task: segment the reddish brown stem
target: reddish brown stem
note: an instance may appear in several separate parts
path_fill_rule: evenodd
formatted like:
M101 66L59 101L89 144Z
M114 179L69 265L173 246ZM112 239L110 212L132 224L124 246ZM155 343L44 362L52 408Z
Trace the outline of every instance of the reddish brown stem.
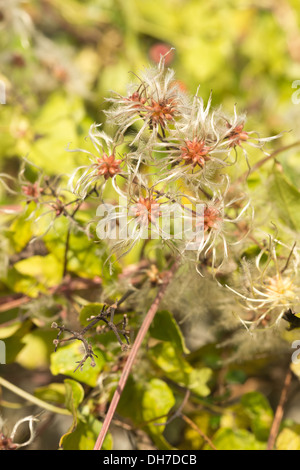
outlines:
M114 394L100 432L94 447L94 450L101 450L102 446L121 396L124 389L132 367L140 347L151 324L158 309L160 303L174 274L177 267L176 262L165 276L163 284L160 287L156 296L144 319L128 357L120 378L117 388Z

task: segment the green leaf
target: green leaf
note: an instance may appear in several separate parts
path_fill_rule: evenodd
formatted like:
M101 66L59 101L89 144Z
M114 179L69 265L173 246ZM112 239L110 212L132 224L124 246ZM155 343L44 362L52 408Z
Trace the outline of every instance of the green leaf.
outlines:
M269 185L269 191L276 206L279 217L291 228L295 230L300 230L300 213L299 209L300 205L300 193L297 188L292 185L285 176L284 174L275 169L273 176Z
M172 448L163 436L163 432L165 427L163 424L167 419L167 415L176 402L172 391L166 383L160 379L152 379L148 382L137 380L130 376L123 392L117 409L118 413L124 417L129 418L137 427L141 426L146 427L151 436L159 449L170 449ZM154 423L163 423L160 426L155 425Z
M210 394L210 390L208 386L207 387L207 382L211 379L212 375L212 371L210 368L202 367L204 368L197 369L193 369L190 374L189 377L188 383L187 385L189 389L198 395L202 397L208 396Z
M68 271L73 272L79 276L91 278L102 275L102 267L103 263L102 258L98 251L99 247L98 244L94 244L88 238L85 233L73 230L70 235L69 241L68 260ZM65 217L59 217L56 220L53 228L43 239L47 248L60 264L64 258L67 234L69 222ZM102 255L106 259L107 255Z
M207 385L207 383L211 377L212 373L211 369L207 368L195 369L189 364L183 356L182 351L174 346L173 343L165 342L156 345L149 350L149 352L151 359L164 373L168 378L182 386L187 387L202 397L208 395L210 391Z
M189 375L192 371L192 368L189 364L184 358L180 351L178 352L171 342L164 342L156 345L149 350L149 354L153 362L164 372L167 377L169 377L176 382L185 385L188 383L188 379Z
M230 384L244 384L247 378L247 374L241 369L232 369L234 370L229 370L226 375L226 382Z
M243 408L240 403L236 403L231 406L226 408L223 412L220 418L220 427L223 428L241 429L245 429L249 430L250 426L250 421L248 415L245 413Z
M26 340L24 340L30 331L32 324L29 320L27 321L23 321L20 325L20 327L16 330L12 336L6 337L4 339L5 346L6 352L6 363L9 364L16 361L16 359L21 352L25 347ZM1 332L3 327L1 327Z
M18 329L20 328L21 324L21 322L20 321L16 321L6 326L1 326L0 324L0 339L4 339L10 337L15 334Z
M157 312L151 325L149 330L151 337L164 341L169 341L180 351L187 354L190 351L186 348L184 338L178 325L170 312L165 310Z
M165 427L166 426L161 423L166 422L168 413L175 404L175 399L172 391L168 385L163 381L159 379L151 379L147 385L142 400L142 414L143 420L147 423L147 427L154 440L160 449L170 449L170 446L162 435ZM157 424L162 424L159 427Z
M133 423L138 426L143 422L143 417L142 413L141 404L143 397L144 390L142 382L129 375L126 385L120 399L117 410L119 414L132 420Z
M51 329L38 329L31 331L22 338L22 342L24 346L20 352L17 357L17 362L22 365L22 366L33 370L40 367L49 367L50 355L52 351L53 345L53 340L56 336L55 332Z
M74 378L81 382L85 383L91 387L95 387L97 382L98 377L105 363L105 359L102 351L97 348L94 348L94 352L99 357L95 357L95 366L91 368L89 358L84 365L82 370L78 369L75 373L74 370L77 366L77 362L81 361L84 355L84 350L80 341L75 341L65 346L58 347L57 351L51 354L51 364L50 368L53 375L63 374Z
M213 435L212 441L218 450L266 450L266 444L258 441L253 434L246 430L235 430L227 428L221 428ZM204 447L204 450L211 450L211 448L207 443Z
M168 414L170 410L175 404L175 399L172 391L168 385L164 381L155 378L150 380L146 387L146 389L144 393L142 402L143 416L144 421L149 422L148 425L149 429L156 434L157 432L162 433L164 429L164 426L155 426L154 422L155 423L164 423Z
M18 337L14 336L6 339L4 341L6 349L6 364L9 364L15 362L17 357L25 346L25 345Z
M250 426L257 439L264 441L268 439L270 428L272 424L273 418L273 412L267 399L261 393L257 392L249 392L241 397L241 404L245 413L248 417L250 421Z
M31 202L27 207L25 212L17 217L13 222L10 227L6 234L10 240L14 250L17 252L20 252L27 245L31 238L33 233L32 226L32 220L27 218L30 216L31 211L35 209L35 203Z
M6 278L4 282L11 290L17 293L23 293L28 296L34 298L38 297L41 292L46 293L46 288L42 284L38 283L36 279L32 276L22 274L13 267L8 270Z
M82 401L84 397L84 391L82 386L79 382L69 379L65 379L64 381L66 389L65 405L67 409L69 409L72 413L74 415L76 414L78 406Z
M62 263L57 260L52 254L44 256L33 256L15 263L14 267L17 271L23 275L28 276L35 278L38 282L46 287L52 287L60 283L62 278L63 270Z
M78 408L84 397L84 391L81 385L77 382L73 380L69 379L65 379L64 384L65 382L65 388L66 392L65 399L65 405L67 409L71 411L73 419L71 426L67 432L61 437L60 442L61 447L64 439L76 429L78 423L78 419L79 415Z
M56 383L54 382L47 385L48 386L39 387L34 390L34 395L38 398L44 401L48 402L52 402L56 404L65 404L66 398L66 385L62 383Z
M84 109L80 98L69 99L61 93L52 93L47 100L35 122L34 129L39 138L32 143L30 149L30 160L42 168L46 172L52 174L57 174L58 161L59 163L59 172L66 173L70 172L75 168L78 163L78 156L65 150L71 141L73 148L80 147L78 137L77 124L82 122L84 115Z
M243 252L242 256L240 257L242 258L244 257L252 259L256 257L260 252L260 250L259 246L255 245L248 245Z
M300 450L300 436L296 433L290 429L286 428L285 427L280 433L277 438L276 443L276 449L279 450Z

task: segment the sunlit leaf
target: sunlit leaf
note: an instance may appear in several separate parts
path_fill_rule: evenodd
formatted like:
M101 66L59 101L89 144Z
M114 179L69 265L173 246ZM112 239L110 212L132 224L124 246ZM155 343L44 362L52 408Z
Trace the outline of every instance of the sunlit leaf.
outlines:
M63 440L67 438L67 436L71 434L76 428L78 423L79 415L78 408L82 401L84 397L84 391L80 383L70 379L65 379L64 383L66 392L65 399L65 405L68 410L72 412L73 420L71 426L67 432L63 435L60 441L60 447L62 444Z
M169 449L170 446L162 435L165 426L162 424L166 422L169 412L175 403L175 399L171 389L169 387L165 382L159 379L152 379L146 386L142 401L142 416L151 434L155 441L160 443L160 449Z
M79 405L82 401L84 397L84 391L82 386L79 382L69 379L65 379L64 382L66 388L65 407L71 411L73 415L75 414Z
M300 450L300 436L295 432L290 429L286 428L281 431L276 440L276 449L279 450Z
M100 314L102 310L103 304L96 303L92 303L87 305L82 308L80 312L79 319L82 325L87 326L90 322L86 320L92 316L96 316Z
M66 398L66 387L65 383L57 383L53 382L49 384L48 385L36 388L34 392L34 395L40 399L41 399L47 402L52 402L56 404L65 404Z
M250 424L251 428L257 439L262 440L267 440L269 435L270 430L273 419L273 412L271 407L267 399L261 393L257 392L249 392L241 397L241 404L245 413L246 413L250 420Z
M33 277L38 280L39 283L45 285L45 287L51 287L57 285L61 281L62 277L62 263L57 260L52 254L44 256L33 256L15 263L14 268L20 273L24 275Z
M187 387L200 396L207 396L210 390L207 385L212 373L211 369L207 368L194 369L186 360L183 355L181 350L179 349L170 342L163 342L165 343L160 343L151 348L149 352L151 359L163 372L170 379L180 385Z
M175 320L170 312L166 311L157 312L149 330L151 336L157 339L164 341L169 341L180 351L184 353L188 353L189 352L185 345L185 341L180 329Z
M52 352L53 340L56 335L53 330L41 329L37 329L27 334L22 338L22 342L24 346L19 354L17 358L17 362L23 366L29 369L35 369L41 367L48 367L49 365L51 350Z
M61 440L60 444L64 450L93 450L95 443L102 426L101 422L90 414L84 416L84 421L80 420L77 425L75 430L72 432L64 435ZM113 443L111 434L109 432L105 438L103 443L102 450L112 450Z

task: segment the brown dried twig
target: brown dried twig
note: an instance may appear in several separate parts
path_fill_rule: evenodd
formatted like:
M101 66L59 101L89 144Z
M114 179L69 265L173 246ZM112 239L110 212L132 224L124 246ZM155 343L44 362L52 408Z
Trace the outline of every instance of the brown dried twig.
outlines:
M137 336L129 354L125 365L119 380L117 388L114 394L99 434L94 447L94 450L100 450L102 446L121 396L125 387L130 372L140 347L153 320L158 309L159 305L178 266L178 262L175 262L168 272L167 270L156 296L146 315L137 335Z
M65 296L69 296L77 290L84 290L99 289L102 283L101 279L97 277L93 279L77 278L65 278L63 282L58 285L52 287L48 289L48 293L52 295L59 294L64 294ZM24 304L29 303L33 298L21 293L16 293L4 296L0 298L0 313L19 307Z
M75 373L79 368L81 369L88 358L91 358L91 365L93 368L96 364L94 358L98 356L93 352L92 347L84 337L83 329L81 332L77 332L65 327L64 325L60 326L54 321L50 327L60 329L57 338L53 342L55 345L55 352L56 352L58 345L68 341L74 340L78 340L82 342L85 350L84 358L80 361L78 361L78 366L74 370ZM63 339L58 339L63 332L67 332L71 334L71 336Z
M181 413L181 417L191 428L197 432L210 447L214 450L218 450L215 446L211 440L195 423L187 416Z

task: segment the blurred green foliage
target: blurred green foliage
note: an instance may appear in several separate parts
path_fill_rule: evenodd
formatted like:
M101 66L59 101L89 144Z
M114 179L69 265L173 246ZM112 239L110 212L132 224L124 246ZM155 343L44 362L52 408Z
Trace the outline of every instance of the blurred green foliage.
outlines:
M159 53L174 48L169 65L174 68L182 87L194 93L199 85L204 101L213 91L213 107L221 106L230 113L236 102L239 111L248 114L247 129L269 136L286 131L274 149L291 144L300 138L300 104L293 103L293 82L300 78L300 12L298 0L159 0L41 0L4 2L0 2L0 80L5 84L6 102L0 105L0 171L17 177L23 156L50 175L68 174L81 163L81 156L66 150L69 144L74 149L82 146L92 122L104 122L105 99L111 90L124 94L127 84L142 67L159 60ZM94 344L99 344L95 367L74 372L74 365L81 357L80 345L73 342L54 351L52 342L56 335L49 327L62 311L74 314L62 292L54 289L63 280L63 256L69 221L62 218L56 220L55 229L42 237L48 255L31 255L9 264L8 257L22 253L31 237L44 229L30 218L31 211L37 210L33 201L22 216L10 222L9 214L2 214L0 283L1 295L17 299L23 294L29 298L29 306L13 306L0 312L0 338L6 338L8 366L1 365L1 374L12 364L33 372L46 370L50 373L49 384L38 387L32 392L47 402L66 407L72 414L72 423L57 443L65 449L91 449L100 430L104 410L116 387L122 363L119 347L110 333L103 335L98 331L93 338ZM140 365L129 380L117 411L130 422L132 432L138 442L137 429L141 429L158 449L211 449L200 433L188 426L178 427L179 436L167 421L168 415L181 406L184 388L192 392L193 400L188 411L195 424L210 437L217 449L246 450L265 450L274 412L266 397L258 391L247 393L233 405L227 405L226 401L234 384L241 387L260 367L250 362L250 370L236 371L234 367L227 366L223 409L222 398L213 399L222 373L220 350L213 348L210 364L205 363L206 351L200 348L194 356L190 352L173 313L162 309L157 315L148 334L148 349L143 352ZM292 236L299 231L300 172L299 151L296 147L280 153L275 172L272 160L248 178L249 189L264 198L269 190L274 203L270 216ZM107 252L97 245L91 245L82 232L70 234L69 274L88 279L101 278L103 284L113 288L119 269L111 277L105 264ZM286 422L277 439L277 449L300 449L297 424ZM73 291L83 308L75 320L86 326L86 319L99 309L99 299L85 298L81 289ZM20 202L0 186L0 203L9 209ZM112 436L108 435L104 448L113 448ZM253 149L251 165L258 161L259 155ZM122 265L137 260L136 253ZM139 326L137 315L133 315L133 326ZM245 254L251 259L251 246ZM264 208L259 217L266 218ZM105 386L99 382L100 373Z

